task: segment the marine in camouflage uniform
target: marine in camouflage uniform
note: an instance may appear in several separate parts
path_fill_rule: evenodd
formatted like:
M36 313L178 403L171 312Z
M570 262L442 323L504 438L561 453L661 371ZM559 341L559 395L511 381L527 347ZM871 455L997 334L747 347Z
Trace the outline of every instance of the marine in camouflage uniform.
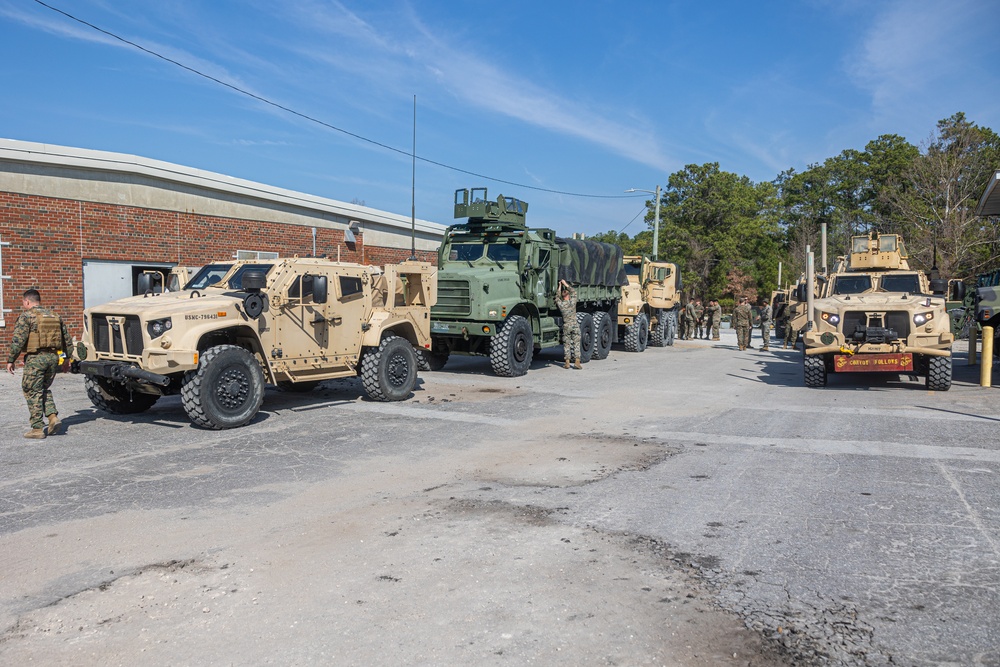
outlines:
M745 350L750 347L750 338L752 327L752 311L747 299L744 296L734 311L733 318L733 323L736 330L739 350Z
M760 311L760 329L763 341L763 350L769 350L769 343L771 335L771 331L772 309L770 305L766 300L762 299Z
M695 303L693 300L688 302L684 309L683 318L682 339L690 339L693 337L695 328Z
M696 300L695 305L695 319L694 326L695 324L694 336L697 340L703 338L705 326L704 319L704 308L700 300Z
M582 369L581 359L581 333L577 318L577 291L564 280L561 279L556 301L563 318L563 343L565 359L564 368L570 368L571 359L575 359L575 368Z
M41 306L39 293L32 289L24 292L22 304L25 309L18 319L13 330L10 353L7 358L7 371L13 375L17 358L24 352L24 368L22 382L22 389L29 409L31 430L24 434L26 438L41 439L46 438L45 421L47 417L49 436L58 433L62 427L50 388L60 365L59 352L64 351L68 354L71 340L65 325L59 316L51 309Z
M713 341L720 341L720 331L722 315L722 310L717 300L712 299L706 310L706 335L710 328Z
M793 316L789 307L786 307L786 312L788 315L784 331L785 335L784 340L784 347L787 349L790 345L794 350L798 336L798 331L792 326Z

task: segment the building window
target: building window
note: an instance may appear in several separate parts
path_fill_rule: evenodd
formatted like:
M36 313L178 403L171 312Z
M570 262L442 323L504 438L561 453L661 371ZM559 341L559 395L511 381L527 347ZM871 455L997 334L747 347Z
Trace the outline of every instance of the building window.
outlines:
M237 250L236 253L235 259L240 260L274 260L279 258L279 252L244 250Z

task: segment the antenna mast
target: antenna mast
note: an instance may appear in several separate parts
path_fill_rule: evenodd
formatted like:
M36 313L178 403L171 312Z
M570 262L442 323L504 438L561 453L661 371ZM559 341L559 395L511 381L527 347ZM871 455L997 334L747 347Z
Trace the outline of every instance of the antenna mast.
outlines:
M413 100L413 148L411 156L412 160L411 175L411 254L410 259L415 261L417 259L415 249L415 168L416 146L416 96L414 93Z

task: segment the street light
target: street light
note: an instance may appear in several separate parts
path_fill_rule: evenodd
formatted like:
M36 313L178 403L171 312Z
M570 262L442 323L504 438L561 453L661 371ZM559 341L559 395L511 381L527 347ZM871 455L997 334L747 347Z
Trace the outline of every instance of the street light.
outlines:
M660 218L660 196L661 188L657 184L655 192L647 190L631 188L625 191L625 193L643 192L655 195L655 213L654 232L652 258L655 261L658 257L658 233Z

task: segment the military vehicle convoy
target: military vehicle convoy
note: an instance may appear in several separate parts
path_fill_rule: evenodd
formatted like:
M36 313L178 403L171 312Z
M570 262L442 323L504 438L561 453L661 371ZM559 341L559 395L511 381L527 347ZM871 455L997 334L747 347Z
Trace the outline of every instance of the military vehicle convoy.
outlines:
M85 374L86 393L96 407L112 413L139 413L151 407L163 395L180 394L183 407L193 424L211 429L238 428L253 419L262 404L266 382L290 391L309 391L322 380L360 375L367 396L379 401L399 401L409 396L416 383L417 361L414 347L430 348L430 310L436 295L436 269L427 262L407 262L383 268L312 258L233 262L220 279L202 288L125 298L85 310L85 333L77 348L77 370Z
M681 277L677 266L671 263L653 260L643 256L624 256L624 267L628 282L623 288L617 314L618 339L624 342L625 349L632 352L642 352L648 345L659 347L672 345L677 334L678 316L681 305Z
M825 386L829 372L909 372L926 376L927 389L944 391L950 388L952 380L951 348L954 340L945 303L946 281L931 279L924 273L910 269L902 240L897 234L875 234L853 237L849 259L839 262L820 284L819 297L813 300L812 312L805 315L814 322L803 331L805 385L812 387ZM800 283L796 300L803 304L809 299L805 285Z
M422 359L428 368L442 368L451 353L488 356L494 373L508 378L525 374L536 351L561 345L562 318L556 303L556 287L563 278L577 289L577 320L581 329L581 361L606 358L618 335L615 318L623 287L627 284L621 247L583 240L557 238L551 229L530 229L524 224L528 203L501 195L490 202L486 188L456 190L454 216L468 221L448 227L439 251L438 298L431 310L431 352Z

